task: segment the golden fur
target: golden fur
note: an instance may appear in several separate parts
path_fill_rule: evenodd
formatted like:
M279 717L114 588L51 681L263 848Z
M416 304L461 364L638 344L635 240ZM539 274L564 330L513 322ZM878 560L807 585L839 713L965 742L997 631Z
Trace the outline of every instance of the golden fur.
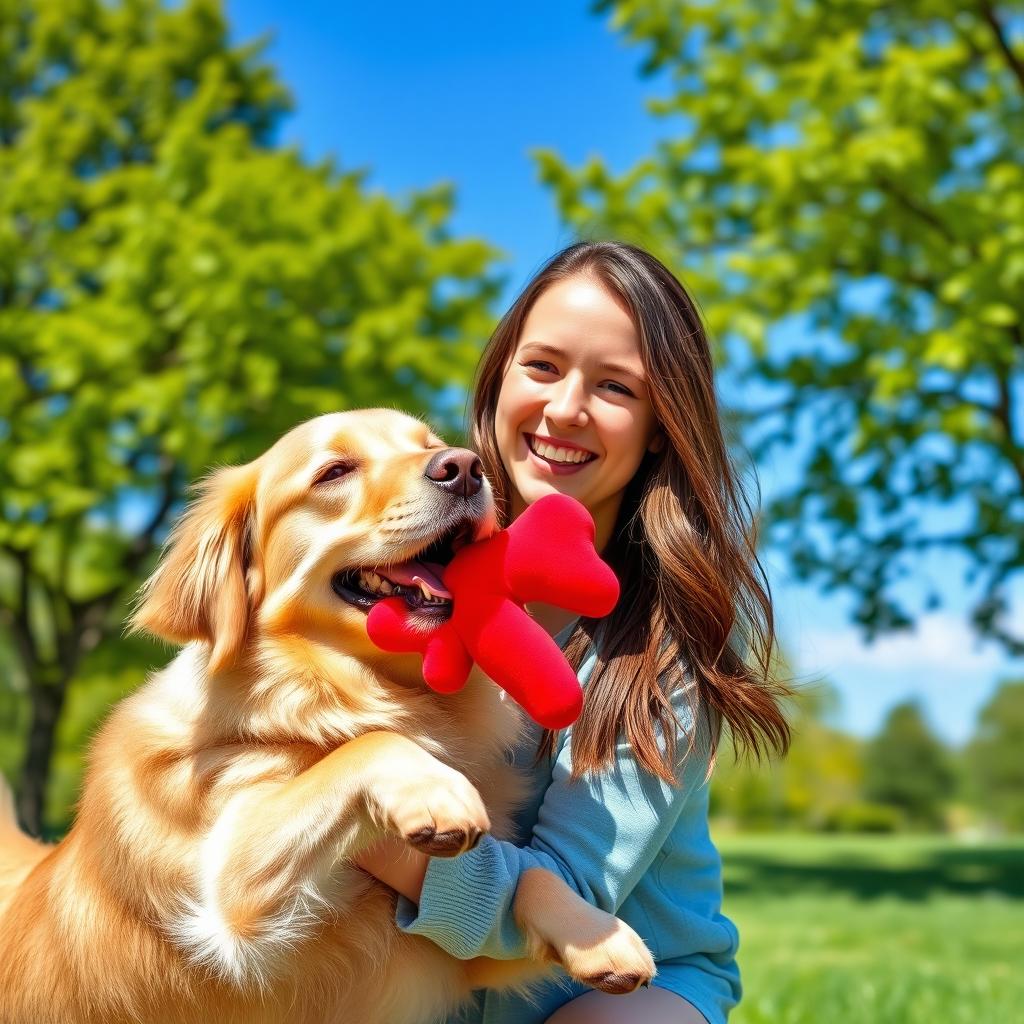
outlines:
M458 855L489 828L504 836L518 787L503 754L516 740L519 716L477 672L457 695L436 695L421 684L419 656L383 654L365 636L365 612L338 598L331 577L341 569L400 562L421 550L460 515L470 515L477 537L495 528L489 486L473 498L448 494L424 476L426 464L445 446L422 422L390 410L370 410L319 417L294 429L255 462L214 472L173 533L165 557L145 589L133 625L185 646L173 661L114 709L92 746L77 820L65 840L50 848L18 833L10 807L0 809L0 1022L10 1024L119 1024L125 1022L409 1024L431 1021L453 1008L475 987L520 984L544 975L546 960L607 991L628 991L654 974L648 951L627 925L591 907L547 871L528 871L519 885L513 912L530 939L534 962L457 961L426 939L404 935L393 925L395 894L349 862L354 854L388 831L435 855ZM322 479L329 467L340 466L341 479Z

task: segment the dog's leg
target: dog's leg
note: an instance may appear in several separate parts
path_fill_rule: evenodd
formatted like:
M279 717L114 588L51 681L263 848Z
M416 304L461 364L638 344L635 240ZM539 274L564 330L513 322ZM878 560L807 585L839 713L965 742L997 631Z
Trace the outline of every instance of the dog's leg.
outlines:
M373 732L346 743L297 776L286 781L247 786L227 801L202 847L196 898L188 897L171 933L191 959L238 983L261 983L276 961L313 930L326 912L319 889L336 861L350 856L385 830L396 833L421 850L435 856L453 856L473 846L490 825L483 802L471 782L406 738L389 732Z
M646 946L634 930L617 918L588 904L561 879L545 869L533 868L524 872L518 883L513 905L515 919L527 936L532 960L560 964L570 976L583 984L614 994L627 993L650 981L656 972L653 960ZM471 987L497 987L530 981L530 969L523 961L503 963L481 959L467 963Z

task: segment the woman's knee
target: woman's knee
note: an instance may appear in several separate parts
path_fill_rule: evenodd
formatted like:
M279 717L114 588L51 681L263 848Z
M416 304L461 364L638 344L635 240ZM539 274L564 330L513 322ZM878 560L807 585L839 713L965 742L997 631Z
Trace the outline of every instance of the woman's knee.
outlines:
M653 986L624 996L619 996L593 991L576 998L563 1006L547 1019L547 1024L708 1024L703 1015L685 999L666 989Z

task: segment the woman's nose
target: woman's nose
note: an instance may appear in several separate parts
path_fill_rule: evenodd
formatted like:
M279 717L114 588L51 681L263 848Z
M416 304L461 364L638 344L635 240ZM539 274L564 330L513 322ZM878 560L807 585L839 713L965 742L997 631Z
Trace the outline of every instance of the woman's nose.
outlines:
M586 418L586 393L582 381L570 374L554 385L554 390L549 399L546 412L549 418L555 422L575 425L584 422Z

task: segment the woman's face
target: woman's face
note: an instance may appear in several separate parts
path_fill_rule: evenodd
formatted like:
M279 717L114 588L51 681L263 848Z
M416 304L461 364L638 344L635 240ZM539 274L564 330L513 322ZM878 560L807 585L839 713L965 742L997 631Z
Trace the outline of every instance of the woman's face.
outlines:
M657 451L663 443L649 398L636 330L627 309L594 277L578 275L551 285L537 298L526 320L502 382L496 409L495 430L498 449L513 486L511 513L515 516L539 497L555 491L581 500L595 518L599 551L610 539L625 487L637 471L646 450Z

